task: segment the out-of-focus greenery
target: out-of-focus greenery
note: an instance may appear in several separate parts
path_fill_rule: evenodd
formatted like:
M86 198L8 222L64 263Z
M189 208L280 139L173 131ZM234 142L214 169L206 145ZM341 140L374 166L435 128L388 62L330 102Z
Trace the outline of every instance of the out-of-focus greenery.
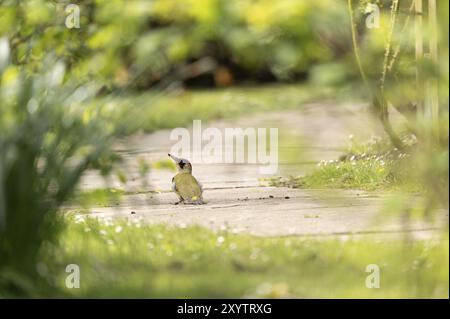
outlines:
M125 116L129 120L123 128L123 134L130 134L141 129L148 133L156 130L191 125L194 119L210 120L235 117L241 115L248 115L258 112L299 108L305 103L318 100L342 98L336 91L327 87L318 87L310 85L292 84L270 84L272 85L249 86L243 86L210 90L206 89L188 90L181 90L175 89L163 95L155 91L143 94L124 95L113 99L109 97L98 99L98 103L105 104L108 109L116 111L111 115L111 122L124 123ZM134 112L131 120L129 111L140 107L140 112Z
M448 60L449 54L448 31L448 2L444 1L437 2L437 7L430 2L423 3L422 23L417 25L414 5L414 1L375 1L381 13L378 28L361 28L366 22L364 9L373 1L359 0L360 7L356 10L352 9L354 1L348 0L349 15L353 20L352 29L355 58L367 90L367 97L380 120L392 144L392 152L402 151L409 159L393 166L385 179L382 173L378 176L383 183L408 185L407 180L418 181L427 195L430 207L438 205L448 209L449 171L449 103L448 97L449 75ZM403 127L394 126L389 119L394 110L403 116ZM342 177L349 176L348 164L342 164L341 175L333 165L331 171ZM357 182L362 174L350 168L350 180ZM412 145L405 142L412 135L417 142ZM417 47L423 52L419 55ZM319 175L327 170L318 171Z
M200 227L189 227L149 226L142 223L138 217L125 221L97 220L84 215L75 215L71 219L57 244L45 246L38 261L40 277L52 287L40 295L50 297L103 297L122 298L126 297L189 298L230 298L247 297L286 298L290 297L309 298L448 298L448 248L448 237L439 240L412 241L408 246L397 240L376 241L365 238L355 238L344 241L328 239L316 240L294 237L272 238L233 234L231 230L215 233ZM65 282L67 275L64 268L75 261L80 266L80 289L66 289ZM370 264L380 265L381 280L379 289L366 289L366 267Z
M0 0L0 296L161 297L239 297L243 296L354 297L448 297L448 240L415 242L405 247L398 240L392 243L319 241L315 242L292 238L258 238L228 233L215 234L200 228L176 229L159 226L119 223L60 219L57 214L64 203L106 204L121 197L106 190L73 194L83 170L94 167L107 176L118 158L108 151L113 136L185 125L198 118L205 120L297 106L311 98L322 96L324 84L339 85L354 77L357 67L349 53L351 44L349 16L344 1L270 0L129 0L87 0L80 3L81 29L67 29L65 8L71 1L20 0ZM398 23L389 42L392 0L374 1L382 8L380 28L364 28L367 1L355 1L354 20L359 35L356 39L369 90L377 92L383 82L382 98L374 103L376 114L388 125L387 106L396 108L405 118L406 125L392 129L417 137L418 142L406 148L354 148L341 160L321 166L316 173L292 181L305 186L344 187L374 189L395 187L425 190L432 205L448 206L448 2L440 1L438 14L439 44L438 61L428 59L414 60L414 30L411 17L408 27L408 2L402 1L398 13ZM243 86L215 91L162 90L183 82L227 86L242 80L290 80L303 78L309 74L312 86L277 86L254 88ZM430 97L427 81L437 81L439 112L438 119L418 115L417 106ZM64 289L65 266L74 260L82 267L82 289L74 291ZM381 264L383 271L382 289L365 289L365 266L371 263ZM154 83L160 86L139 96L131 94L137 89L149 89ZM385 79L381 80L386 57L392 64ZM422 77L419 87L414 79L416 62ZM144 162L140 168L144 175L149 168ZM369 91L365 101L372 102L373 94ZM426 43L431 32L424 30ZM385 54L388 42L393 48ZM361 83L350 83L359 90Z
M121 199L125 192L123 190L114 188L101 188L88 191L79 191L70 199L68 203L73 205L77 205L82 207L87 208L95 206L98 207L103 206L118 205Z
M80 3L80 29L68 29L65 25L66 13L65 8L71 1L17 0L3 0L0 9L0 36L7 36L12 43L15 62L23 64L30 70L37 70L45 54L50 50L68 63L69 76L85 81L92 79L100 80L109 87L131 86L136 88L145 87L166 78L173 79L188 79L204 74L217 85L229 85L237 78L290 80L308 72L311 66L318 62L330 61L350 51L351 47L344 3L334 1L332 6L328 0L305 1L289 0L280 1L262 0L183 0L130 0L87 0Z
M436 206L448 209L449 199L448 163L449 159L448 64L448 2L438 2L436 26L427 22L430 9L424 10L422 31L414 27L415 18L412 5L414 1L369 1L365 0L357 1L348 0L349 15L353 20L355 58L354 65L359 64L367 102L371 105L376 115L381 121L389 138L390 144L386 140L360 145L354 145L339 159L319 163L319 167L306 176L271 179L271 185L312 188L348 188L372 190L399 190L408 192L417 191L425 195L428 201L424 211L431 212ZM428 43L432 43L432 38L435 34L438 48L436 59L429 55L416 59L415 54L416 40L420 33L423 37L424 52L429 51ZM368 28L366 24L368 14L367 9L369 4L376 4L380 10L380 20L378 27ZM390 114L395 112L402 119L401 124L393 124L390 120Z
M415 25L414 1L382 0L373 1L363 0L348 0L349 15L353 20L353 27L355 60L353 65L359 65L361 80L366 86L366 99L372 106L375 113L382 123L395 148L404 149L408 147L402 143L403 134L414 134L420 142L418 145L428 148L425 144L430 142L434 145L429 149L424 151L428 152L435 148L448 149L448 91L449 81L448 62L449 58L448 45L448 1L440 1L437 5L435 25L431 21L430 7L424 2L422 26ZM379 26L367 28L367 21L369 4L376 4L379 9ZM405 122L404 127L394 127L390 120L390 115L394 110L402 115ZM422 42L423 56L416 57L416 47L420 41ZM432 54L429 43L436 42L436 52Z
M166 169L174 171L176 171L176 167L175 163L171 160L162 160L152 163L151 167L155 169Z
M111 156L109 148L115 127L109 123L101 120L101 107L90 107L86 102L95 96L96 89L93 85L76 86L69 81L63 84L64 72L64 63L50 59L42 62L42 69L32 76L22 71L20 67L10 63L9 46L5 39L0 39L0 257L0 287L5 286L18 293L22 288L23 276L33 278L36 273L36 257L43 242L53 242L57 237L59 226L59 219L56 213L64 202L71 196L78 181L84 171L89 168L101 168L103 173L108 173Z

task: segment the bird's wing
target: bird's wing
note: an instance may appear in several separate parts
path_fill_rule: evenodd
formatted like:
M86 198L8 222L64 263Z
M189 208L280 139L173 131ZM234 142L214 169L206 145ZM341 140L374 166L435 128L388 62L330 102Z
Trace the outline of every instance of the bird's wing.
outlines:
M183 199L187 200L191 200L194 198L200 199L202 194L201 188L197 180L190 174L184 173L180 173L175 176L174 179L176 186L176 191Z
M171 187L172 191L177 192L175 180L175 178L172 178L172 186Z

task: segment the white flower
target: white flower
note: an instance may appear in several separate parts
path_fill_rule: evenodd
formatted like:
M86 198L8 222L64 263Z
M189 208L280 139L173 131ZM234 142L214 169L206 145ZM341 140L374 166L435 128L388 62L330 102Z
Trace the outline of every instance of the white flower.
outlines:
M226 239L222 236L219 236L217 239L217 244L220 244L218 245L222 244L225 240Z
M103 221L105 226L113 226L114 223L113 222L111 217L106 217Z
M250 257L250 259L254 260L258 258L259 254L259 249L256 249L252 250Z
M116 226L115 231L117 233L123 232L121 231L123 230L121 226Z
M78 224L83 223L85 222L85 218L84 217L80 215L76 215L75 218L75 223Z

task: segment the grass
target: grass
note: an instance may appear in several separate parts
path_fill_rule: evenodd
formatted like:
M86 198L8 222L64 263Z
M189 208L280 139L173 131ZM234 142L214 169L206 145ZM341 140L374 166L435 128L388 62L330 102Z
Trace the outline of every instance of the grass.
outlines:
M39 266L41 277L53 287L44 293L44 297L66 297L125 298L129 297L156 298L222 298L240 297L349 298L448 298L448 288L449 246L448 235L443 235L443 240L435 241L404 242L400 240L387 241L361 240L351 239L347 241L329 239L320 241L290 237L265 238L233 233L229 230L215 233L200 227L145 225L137 218L126 221L99 220L80 215L70 217L57 245L47 245L41 252ZM379 265L381 273L381 289L369 289L365 287L366 268L370 263ZM65 289L66 269L67 264L78 264L81 272L80 289Z
M269 185L274 186L286 186L296 188L336 188L369 190L373 191L380 190L400 190L412 192L421 192L423 188L413 172L414 170L414 163L409 153L400 151L394 148L385 140L375 138L364 144L352 144L346 153L336 160L324 161L319 162L316 169L304 176L282 178L278 177L269 179Z
M154 169L165 169L173 171L176 171L176 167L175 163L171 160L160 160L152 163L151 166Z
M120 189L114 188L100 188L87 191L80 191L75 194L68 203L70 205L78 205L84 208L88 208L94 206L109 206L113 204L119 203L126 191Z
M130 134L138 130L142 130L146 132L152 132L156 130L178 127L184 127L191 124L194 119L201 119L205 121L233 117L258 111L266 111L299 107L303 104L315 100L331 98L333 89L308 85L290 84L273 84L262 86L242 86L211 90L207 89L197 90L176 90L164 95L158 95L154 92L150 92L140 95L128 95L111 98L102 98L96 102L100 104L105 104L107 109L116 111L113 116L115 121L124 122L127 118L127 127L123 134Z
M374 159L367 159L363 160L341 161L330 161L320 163L316 169L311 173L304 176L283 178L271 178L269 185L274 186L287 186L295 188L334 188L351 189L374 190L384 190L402 185L396 183L390 167L384 163Z

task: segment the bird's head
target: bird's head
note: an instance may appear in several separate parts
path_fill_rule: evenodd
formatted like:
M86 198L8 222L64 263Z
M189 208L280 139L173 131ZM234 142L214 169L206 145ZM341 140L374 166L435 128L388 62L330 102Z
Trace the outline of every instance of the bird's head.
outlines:
M192 166L190 162L187 159L179 158L169 153L168 156L175 162L178 172L183 173L192 173Z

